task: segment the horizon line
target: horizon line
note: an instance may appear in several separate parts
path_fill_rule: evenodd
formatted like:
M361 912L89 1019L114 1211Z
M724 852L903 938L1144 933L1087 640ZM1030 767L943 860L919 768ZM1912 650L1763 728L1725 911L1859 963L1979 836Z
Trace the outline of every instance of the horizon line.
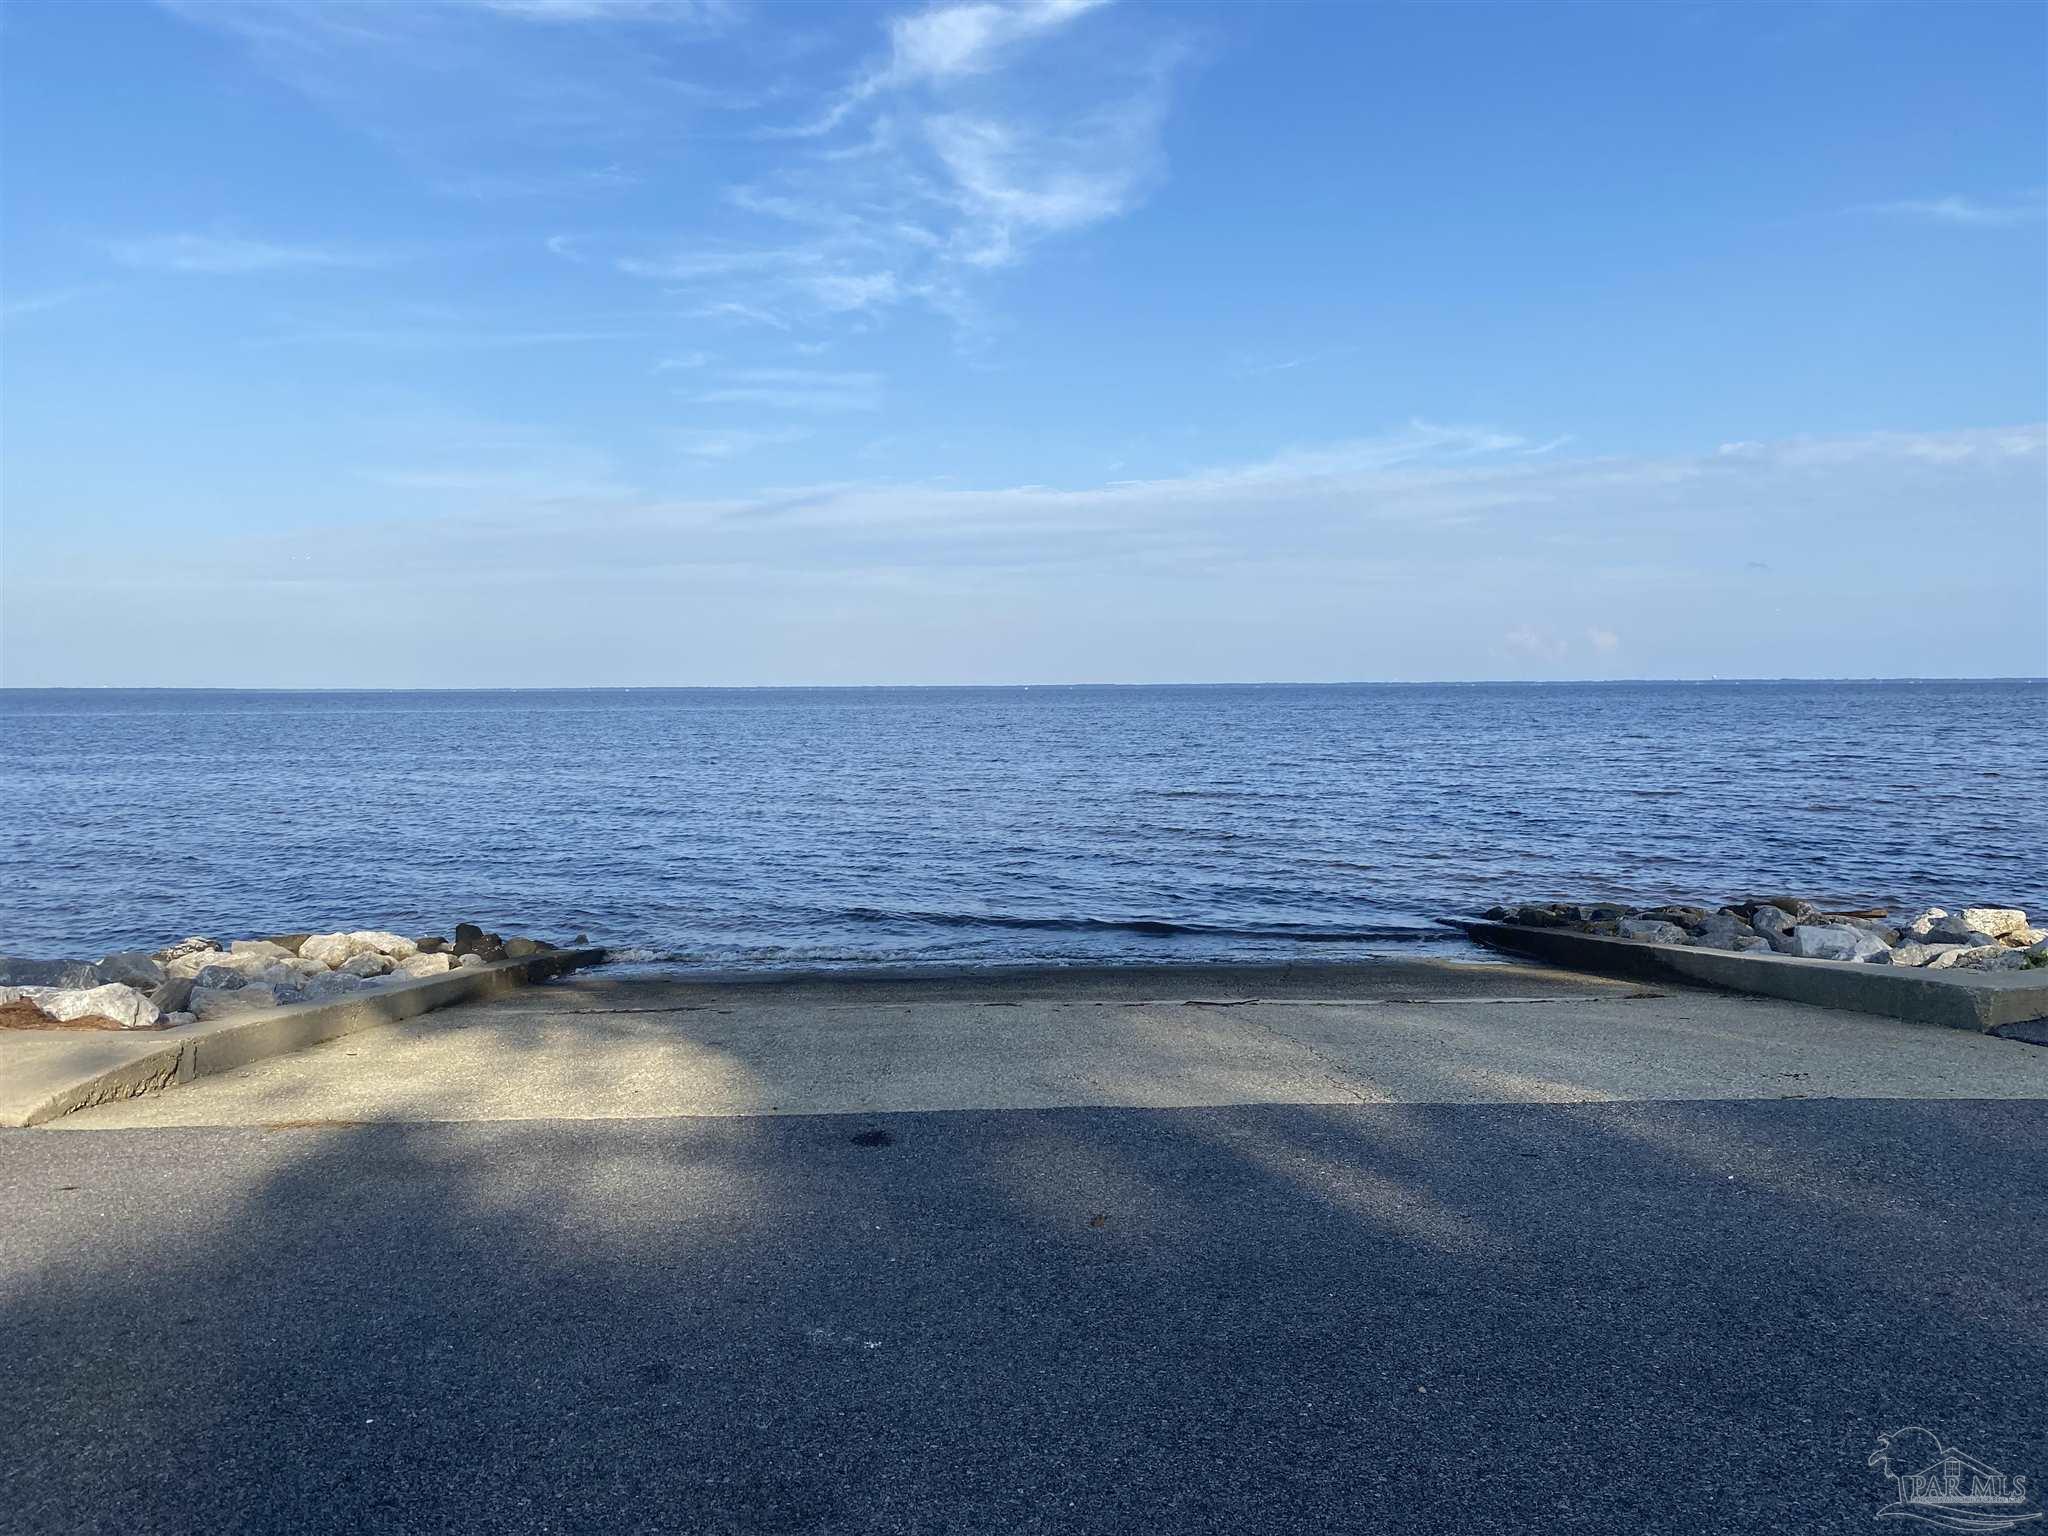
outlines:
M1198 689L1246 688L1675 686L1875 684L2048 683L2048 673L1981 676L1724 676L1530 679L1526 678L1203 681L1082 681L1015 683L528 684L456 687L439 685L68 684L0 685L0 693L117 692L172 693L395 693L450 694L562 692L988 691L1173 688Z

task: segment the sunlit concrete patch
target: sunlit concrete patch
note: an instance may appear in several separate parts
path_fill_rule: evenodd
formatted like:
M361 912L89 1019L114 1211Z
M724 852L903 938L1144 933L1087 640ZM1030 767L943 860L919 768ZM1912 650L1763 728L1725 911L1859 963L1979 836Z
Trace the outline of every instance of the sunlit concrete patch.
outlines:
M1756 999L1604 986L1578 995L1417 994L1411 981L1396 996L1275 998L1004 995L1003 989L724 988L596 978L383 1028L188 1085L158 1098L95 1107L58 1122L58 1128L637 1118L1109 1106L1163 1109L1262 1104L1585 1103L1657 1099L2048 1098L2048 1053L2026 1044Z

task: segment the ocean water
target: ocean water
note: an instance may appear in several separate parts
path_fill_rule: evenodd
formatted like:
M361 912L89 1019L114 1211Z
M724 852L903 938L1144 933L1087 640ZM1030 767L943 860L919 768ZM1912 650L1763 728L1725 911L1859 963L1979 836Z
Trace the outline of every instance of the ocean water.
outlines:
M1433 920L1520 899L1715 900L1782 891L1863 907L1992 900L2048 913L2048 682L599 691L439 693L0 692L0 952L84 956L201 933L222 937L339 926L447 933L458 920L559 939L582 931L646 960L723 968L1332 958L1456 945Z

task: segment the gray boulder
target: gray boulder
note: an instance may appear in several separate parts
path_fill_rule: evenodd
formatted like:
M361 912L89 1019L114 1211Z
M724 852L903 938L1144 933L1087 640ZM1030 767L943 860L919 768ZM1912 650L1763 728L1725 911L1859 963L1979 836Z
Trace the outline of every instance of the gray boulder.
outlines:
M1994 944L1956 949L1945 957L1948 963L1946 968L1974 971L1995 971L2022 970L2029 967L2025 952Z
M151 1001L163 1012L167 1014L189 1010L189 1000L195 981L190 977L166 979L151 993Z
M1730 913L1711 913L1689 930L1696 942L1703 947L1734 949L1736 940L1742 938L1755 938L1756 934L1748 923Z
M498 934L485 932L472 923L457 924L454 951L459 955L478 954L487 962L504 959L504 943ZM1515 908L1510 920L1523 925L1549 927L1561 926L1563 921L1552 907L1530 905Z
M479 954L473 952L460 955L457 961L458 968L480 968L489 963Z
M394 974L409 979L417 979L446 973L451 967L451 959L447 954L438 952L417 954L399 960L394 967Z
M1621 937L1640 941L1682 945L1687 942L1688 936L1683 928L1671 922L1647 918L1630 918L1619 922L1618 927Z
M278 1005L275 990L266 983L245 983L232 987L195 986L189 998L190 1010L198 1021L209 1022L222 1018L269 1009Z
M1670 904L1642 911L1637 916L1644 920L1667 922L1691 931L1711 915L1706 909L1697 906L1682 904Z
M164 967L152 956L142 952L118 952L102 958L93 969L104 982L123 984L144 991L151 991L165 981Z
M1749 924L1757 932L1767 937L1773 933L1782 932L1789 933L1796 924L1794 917L1784 910L1767 904L1754 907L1748 915Z
M1934 949L1910 940L1904 940L1883 955L1873 957L1874 963L1887 964L1903 967L1919 967L1927 965L1936 953Z
M75 989L88 988L101 983L102 979L90 963L78 960L39 960L22 957L0 956L0 985Z
M1971 924L1962 913L1946 915L1931 926L1929 938L1937 942L1956 943L1978 946L1988 946L2000 943L1997 936Z
M1758 935L1750 934L1736 937L1728 947L1737 952L1769 952L1771 948L1769 941Z
M538 943L530 938L516 937L507 941L504 946L506 958L528 958L540 952Z
M193 977L209 969L231 970L254 976L278 961L277 957L250 951L237 952L212 950L187 952L164 963L167 976L172 978Z
M325 972L312 978L305 984L305 994L308 1001L328 1001L370 989L371 983L361 977L344 971Z
M260 985L248 969L223 965L214 965L203 968L190 978L194 990L221 991L241 990L253 985Z
M1845 925L1818 925L1800 924L1793 929L1791 953L1799 957L1843 961L1864 961L1889 950L1880 939L1862 930Z
M362 952L351 957L335 968L339 973L365 979L383 976L393 969L393 960L375 952Z
M1744 910L1764 906L1771 906L1786 914L1794 923L1806 921L1818 915L1818 908L1803 899L1786 896L1773 896L1734 906L1734 910L1744 913L1754 925L1754 912Z

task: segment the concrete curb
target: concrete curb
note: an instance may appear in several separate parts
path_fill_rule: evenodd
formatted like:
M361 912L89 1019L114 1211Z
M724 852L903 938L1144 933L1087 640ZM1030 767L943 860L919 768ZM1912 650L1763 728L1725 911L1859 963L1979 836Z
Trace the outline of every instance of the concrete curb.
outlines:
M1576 969L1646 981L1680 981L1834 1009L1985 1032L2048 1018L2048 972L1964 973L1900 968L1698 948L1483 921L1443 920L1481 944Z
M607 951L590 947L560 950L391 985L331 1002L303 1004L161 1031L105 1032L9 1032L1 1038L0 1127L34 1126L88 1106L147 1093L470 1000L492 997L573 970L602 962Z

